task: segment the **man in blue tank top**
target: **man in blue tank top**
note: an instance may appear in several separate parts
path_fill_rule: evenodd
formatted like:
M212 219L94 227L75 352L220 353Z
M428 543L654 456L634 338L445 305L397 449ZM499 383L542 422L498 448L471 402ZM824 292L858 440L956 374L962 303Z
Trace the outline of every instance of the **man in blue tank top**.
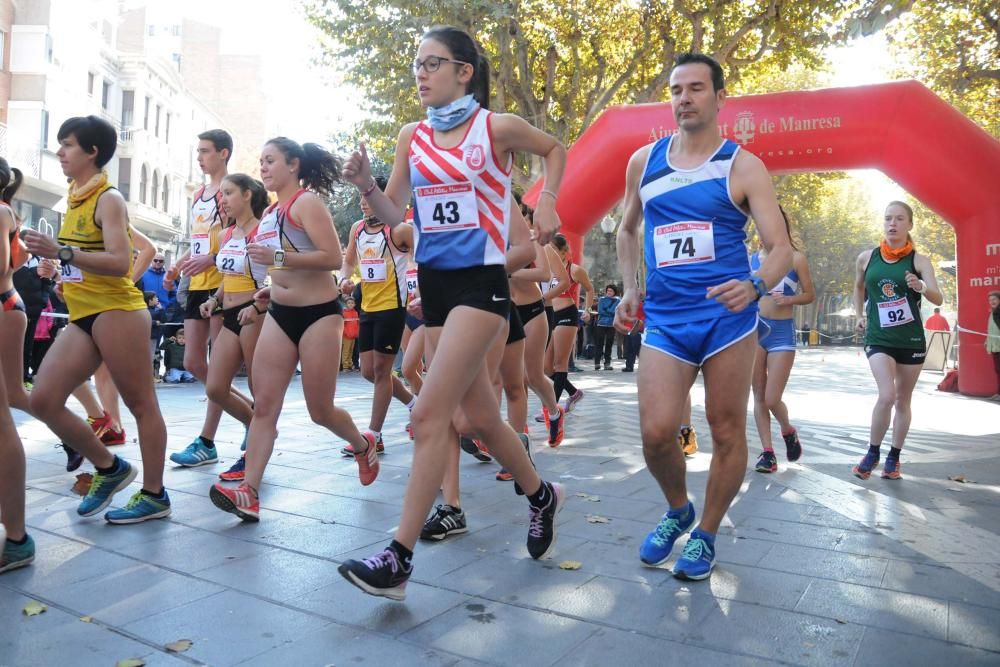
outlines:
M685 458L676 441L686 397L700 369L704 372L706 410L714 446L702 515L672 571L677 578L699 580L709 577L715 560L715 534L744 478L747 464L746 415L756 343L757 300L788 273L792 265L792 250L769 175L761 160L721 136L716 117L726 98L722 68L716 61L702 54L681 54L670 76L671 103L678 128L677 134L643 147L633 155L627 167L624 218L617 237L618 258L623 272L625 292L616 316L616 328L630 330L639 307L637 280L640 229L645 221L644 254L646 268L644 348L638 383L640 423L645 461L668 501L670 508L640 547L640 558L645 565L659 566L668 560L675 541L696 523L695 510L687 495ZM752 215L767 255L757 275L751 275L745 240L748 215Z

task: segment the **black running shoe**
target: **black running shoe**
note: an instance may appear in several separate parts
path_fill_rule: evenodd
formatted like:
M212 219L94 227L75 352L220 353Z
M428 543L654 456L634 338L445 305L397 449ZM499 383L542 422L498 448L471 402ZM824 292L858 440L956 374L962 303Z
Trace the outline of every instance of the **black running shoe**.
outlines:
M793 429L790 433L782 435L784 441L786 446L786 454L788 462L795 462L802 456L802 447L796 429Z
M539 508L529 505L530 518L527 542L527 548L530 556L534 559L543 559L550 554L555 544L556 534L555 517L562 508L565 492L561 484L544 482L550 493L548 504L544 508Z
M83 456L74 449L64 443L60 443L60 445L64 450L67 457L66 468L66 472L72 472L78 469L83 464Z
M479 461L483 463L488 463L493 461L492 457L484 446L476 440L460 434L460 446L463 451L473 456Z
M535 466L532 456L531 457L530 440L528 434L523 433L518 435L525 449L529 459L529 460L534 468ZM523 496L525 492L515 480L514 487L516 495ZM560 412L562 415L561 409Z
M464 533L468 531L466 519L464 512L449 505L436 505L434 514L426 520L420 535L421 540L442 540L450 535Z
M406 585L412 573L412 567L406 571L398 555L390 546L374 556L359 561L352 559L346 561L338 567L338 572L351 583L363 591L371 595L385 597L398 601L404 600L406 595Z

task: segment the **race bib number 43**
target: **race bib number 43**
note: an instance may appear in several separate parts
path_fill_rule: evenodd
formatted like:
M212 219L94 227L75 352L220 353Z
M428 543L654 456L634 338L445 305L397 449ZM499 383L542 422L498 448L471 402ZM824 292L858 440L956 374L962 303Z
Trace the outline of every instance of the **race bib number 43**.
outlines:
M451 184L417 187L414 191L417 209L421 225L420 229L421 233L437 233L480 228L479 215L474 187L471 183L455 183Z
M712 222L684 221L657 227L654 232L654 251L658 269L663 267L712 261L715 259L713 228Z
M883 302L877 304L878 308L879 321L881 328L889 328L903 325L914 321L914 319L909 303L905 297L891 301Z

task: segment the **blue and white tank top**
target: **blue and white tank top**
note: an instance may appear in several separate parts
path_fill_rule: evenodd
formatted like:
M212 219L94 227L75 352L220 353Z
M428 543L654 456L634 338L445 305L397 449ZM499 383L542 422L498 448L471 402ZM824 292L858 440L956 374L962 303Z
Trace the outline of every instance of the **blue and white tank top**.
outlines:
M481 108L474 115L461 142L452 149L441 148L435 144L432 127L422 121L415 129L411 139L408 154L414 203L415 259L418 264L441 270L449 270L488 265L503 265L508 242L512 157L508 156L505 167L498 164L494 155L490 125L492 113Z
M650 150L639 190L645 221L646 296L644 305L648 327L711 319L731 315L724 306L713 299L706 299L706 290L729 280L748 278L750 270L746 239L746 229L749 218L732 200L729 188L729 177L733 162L740 148L736 143L725 139L714 154L701 165L692 169L676 168L670 164L669 155L672 136L657 141ZM752 303L747 312L756 312L756 303Z
M799 280L797 273L793 268L779 283L770 289L768 293L773 296L779 295L792 296L798 294ZM751 266L751 271L755 274L759 271L761 263L759 252L754 252L751 256L750 264Z

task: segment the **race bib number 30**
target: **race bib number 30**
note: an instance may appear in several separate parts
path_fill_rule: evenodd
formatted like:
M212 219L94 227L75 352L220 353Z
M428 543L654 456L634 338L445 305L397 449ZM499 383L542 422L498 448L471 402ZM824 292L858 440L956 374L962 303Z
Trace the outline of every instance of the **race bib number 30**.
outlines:
M63 282L72 283L82 283L84 280L82 271L75 265L65 263L61 263L61 278ZM75 252L79 252L79 248L73 247Z
M361 277L363 282L384 282L387 277L386 259L382 258L375 258L373 259L362 259L360 269Z
M210 245L209 234L192 234L190 244L191 242L191 256L206 256L210 254Z
M414 189L415 199L421 226L420 233L438 233L480 228L479 215L474 187L471 183L454 183L452 184L418 187Z
M878 308L879 321L881 328L889 328L903 325L914 321L914 319L909 303L905 297L891 301L883 302L877 304Z
M713 227L712 222L684 221L657 227L654 232L654 249L657 268L713 261L715 257Z

